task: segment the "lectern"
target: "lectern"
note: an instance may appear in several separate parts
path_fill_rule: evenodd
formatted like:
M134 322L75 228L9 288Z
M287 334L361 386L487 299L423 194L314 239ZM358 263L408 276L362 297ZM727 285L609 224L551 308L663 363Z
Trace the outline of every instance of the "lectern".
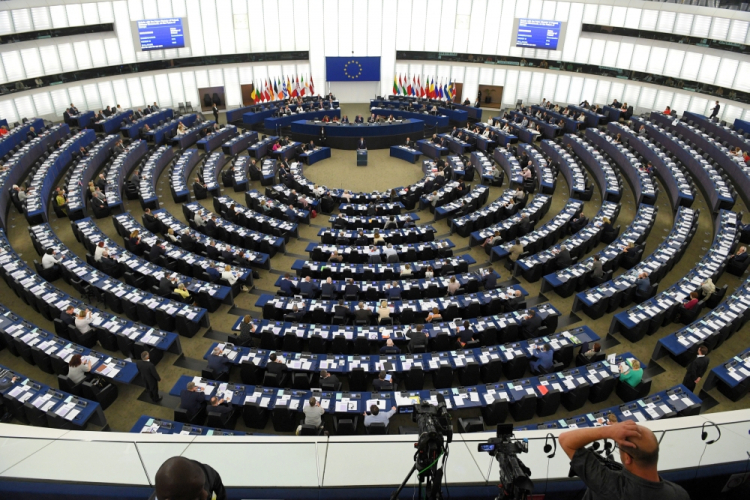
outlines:
M367 150L362 150L358 149L357 152L357 166L367 166L367 162L368 156Z

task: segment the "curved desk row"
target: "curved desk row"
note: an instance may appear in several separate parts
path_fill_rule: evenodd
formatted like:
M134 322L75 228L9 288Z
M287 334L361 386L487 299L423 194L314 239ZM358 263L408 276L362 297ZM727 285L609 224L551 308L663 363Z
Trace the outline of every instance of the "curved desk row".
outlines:
M517 158L508 150L503 147L497 147L493 152L493 158L502 168L504 170L509 183L509 186L514 184L520 187L523 183L522 167Z
M562 120L564 124L563 130L567 133L576 133L582 126L581 122L578 122L574 117L557 112L543 107L538 105L532 105L531 108L535 111L539 111L547 115L553 117L557 121Z
M161 146L153 153L142 167L140 172L139 195L142 208L159 209L159 204L158 197L156 193L156 184L165 167L174 160L175 152L171 146Z
M403 242L410 243L433 241L437 231L432 225L421 225L417 227L398 229L378 230L379 234L385 241L385 243L400 244ZM317 236L321 238L321 243L326 244L348 245L355 244L373 244L374 238L374 230L362 230L362 237L368 241L358 241L360 237L359 231L355 230L323 228L318 231Z
M551 246L566 233L569 227L569 222L578 214L583 210L584 204L582 201L570 198L564 208L552 219L541 227L523 236L518 237L516 241L524 246L524 253L535 254ZM500 260L507 257L514 242L509 241L499 245L494 246L490 255L491 261ZM517 276L521 272L513 262L513 276Z
M660 147L652 143L645 137L636 134L636 132L617 122L610 122L607 126L610 132L616 134L622 134L627 141L629 147L643 157L646 161L650 162L666 187L674 210L680 206L691 206L694 200L695 190L691 180L687 177L686 173L665 154Z
M267 195L262 194L256 190L250 190L245 192L245 201L248 208L254 212L261 213L268 211L270 217L291 222L293 220L310 224L310 210L305 210L298 207L302 204L298 201L295 207L290 203L285 193L286 189L283 185L274 185L276 186L266 188ZM227 200L221 204L227 207L226 203L231 203L234 201L227 197L214 198L214 206L218 211L222 211L219 207L220 199ZM307 207L313 210L319 211L319 204L318 200L309 200Z
M221 146L231 138L237 135L238 131L236 125L224 125L220 130L209 133L204 137L196 142L197 149L202 149L208 153Z
M538 182L540 191L545 194L553 194L556 187L556 178L557 172L550 167L545 157L541 154L537 148L530 144L524 143L518 143L517 149L525 152L530 160Z
M70 164L74 157L78 156L80 147L87 147L96 140L96 135L93 130L86 129L71 137L59 148L55 150L36 172L29 185L30 190L26 202L26 219L31 226L47 220L48 202L59 179Z
M435 116L425 112L418 112L398 109L398 110L379 107L373 107L371 104L370 111L372 115L388 117L393 116L395 120L411 119L420 120L431 127L437 127L441 129L446 129L449 125L449 120L448 116L442 115Z
M415 213L407 213L405 214L386 216L348 216L341 214L329 218L329 223L335 228L358 229L384 228L392 219L400 228L409 225L413 225L421 218Z
M397 275L407 276L403 273L405 267L400 264L376 264L358 265L339 263L319 263L301 260L296 260L291 268L300 277L310 276L314 278L326 277L330 276L335 279L340 279L344 277L355 277L355 279L364 279L370 281L391 280ZM409 264L413 275L423 277L425 269L429 266L433 268L435 275L444 275L468 272L468 266L476 263L475 259L466 253L458 256L419 263ZM364 278L357 278L361 274Z
M379 246L345 246L329 245L311 242L304 250L310 254L310 261L322 262L327 261L329 256L335 251L343 258L343 262L353 264L366 263L372 261L375 255L384 262L387 258ZM444 257L451 257L455 244L446 238L444 240L410 244L392 245L391 249L395 251L400 262L410 262L432 260L437 256Z
M296 121L291 124L292 135L295 140L305 143L321 138L321 130L324 131L327 146L342 149L356 149L360 137L364 137L367 143L368 148L375 149L380 149L405 143L406 137L422 137L424 129L424 124L423 120L407 119L401 123L379 124L348 124L320 123L309 121Z
M63 292L31 270L10 246L4 232L0 232L0 273L10 288L41 312L44 317L50 321L60 317L69 304L78 309L87 309L93 312L93 326L96 330L102 345L115 345L126 356L139 355L144 350L151 351L151 360L155 365L163 356L163 352L182 353L178 334L153 329L131 320L126 320L108 312L102 311ZM123 312L119 297L117 302L108 301L108 307L116 311Z
M176 136L176 131L180 123L189 128L193 126L197 118L197 114L192 114L188 115L184 115L178 118L175 118L168 122L155 128L155 129L148 131L145 135L147 139L150 139L157 145L168 142L167 141L171 138ZM134 138L138 138L137 134Z
M609 330L611 334L618 331L626 338L632 342L640 340L652 324L657 327L666 321L672 321L677 308L693 292L698 290L702 282L709 278L716 282L723 272L727 260L739 237L737 213L722 210L715 225L715 236L711 246L700 262L679 281L654 297L634 307L614 315Z
M27 136L32 126L38 134L44 127L44 121L40 118L33 118L25 123L12 129L9 133L0 140L0 157L3 157L7 155L17 146L19 146L22 141L27 142Z
M242 118L243 123L251 127L264 123L265 119L270 118L278 114L280 108L286 105L289 101L283 100L269 103L265 103L261 105L255 105L251 111L243 113ZM331 112L335 112L339 107L339 102L335 101L331 102L327 100L323 102L322 109ZM308 110L317 110L321 109L319 102L315 101L311 102L303 102L303 109ZM296 111L298 105L294 104L288 104L291 111Z
M176 329L181 335L194 336L201 327L210 327L210 322L206 309L181 303L177 301L160 297L126 284L103 273L76 256L60 241L51 229L47 223L28 228L35 248L41 256L48 248L56 251L61 258L60 267L63 278L69 283L75 280L79 280L98 290L101 296L105 296L105 302L115 312L127 314L130 319L150 326L159 325L160 329L165 329L166 322L173 323L177 317ZM161 311L160 317L157 318L156 311Z
M682 257L694 235L698 224L698 213L686 207L680 207L677 212L672 230L665 240L656 248L652 254L645 258L641 254L641 260L634 266L616 278L576 294L572 310L575 312L582 309L590 317L596 319L602 316L605 310L614 310L619 306L627 306L632 298L638 276L642 272L647 272L651 280L658 283L666 274Z
M120 140L120 135L111 134L99 142L90 150L86 156L81 159L72 171L66 186L67 196L67 212L69 220L77 220L86 216L86 205L91 195L89 188L89 182L93 179L95 174L109 157L116 142Z
M213 129L214 121L204 121L194 125L187 130L184 134L175 136L171 141L173 145L184 150L196 143L201 137L206 135L208 131Z
M146 141L142 140L135 140L122 153L115 158L113 163L110 164L105 174L106 182L106 189L105 193L108 205L110 209L121 208L123 204L121 195L123 186L134 169L148 151L148 147Z
M587 172L576 160L573 156L555 142L546 139L541 142L541 150L549 157L553 164L557 165L565 178L570 190L570 196L582 200L590 200L593 189L590 185Z
M491 238L497 231L500 235L505 243L523 236L528 233L523 231L533 231L533 226L541 220L548 211L551 205L552 197L544 194L537 194L533 199L531 203L524 207L523 211L519 211L507 218L485 229L471 233L470 246L482 244L487 238ZM520 227L524 217L528 217L529 221L529 228L522 228Z
M682 120L688 122L688 124L699 128L712 135L720 141L724 142L733 147L738 147L743 151L750 151L750 142L742 134L743 130L739 128L739 133L731 128L714 122L704 115L687 111L683 112ZM738 129L738 122L741 123L741 120L735 120L735 129Z
M127 137L134 139L139 137L140 131L146 124L151 128L157 126L160 121L165 121L173 119L174 114L172 109L162 109L152 113L148 114L132 123L120 128L120 131Z
M271 117L267 118L263 121L265 129L273 131L276 133L280 132L280 128L291 126L292 123L298 121L311 121L316 122L322 120L325 116L332 120L335 118L341 118L341 113L340 109L334 109L332 110L324 110L306 111L298 113L294 113L278 117Z
M517 123L522 122L523 119L526 119L539 127L541 133L544 138L553 140L564 132L562 128L555 124L551 124L544 120L537 118L532 115L528 115L519 111L511 111L510 115Z
M123 123L126 123L126 118L130 117L134 112L130 109L119 112L117 112L109 117L94 123L94 128L97 132L101 132L108 134L116 133L121 130Z
M556 253L562 245L566 246L572 257L584 255L594 248L600 242L602 231L602 221L606 216L614 224L620 210L620 204L604 201L596 216L582 229L560 244L536 254L517 260L516 269L527 281L534 282L557 269L555 262Z
M490 204L462 217L452 219L451 230L456 232L459 236L468 237L474 232L500 222L515 214L524 204L513 203L515 191L508 189L502 195ZM470 241L470 245L476 244L474 237Z
M277 218L275 213L267 215L257 212L239 203L226 195L213 198L213 207L222 218L239 226L244 227L263 234L266 240L277 250L284 252L284 243L289 241L291 237L298 235L298 224L291 221L298 218L298 213L302 211L300 219L309 221L309 212L291 209L286 206L278 205L286 210L283 218ZM228 213L234 205L234 214Z
M7 170L0 173L0 184L7 188L0 190L0 223L0 227L6 227L6 220L7 212L10 206L8 202L12 199L11 190L13 185L17 185L26 175L31 166L45 155L49 156L54 150L54 145L57 140L61 140L70 134L69 126L63 123L54 126L43 132L40 128L40 135L18 149L12 157L5 162Z
M202 157L197 149L188 149L183 151L179 158L172 167L170 173L170 189L175 203L181 203L189 201L190 197L190 191L187 182L187 177L198 163Z
M627 246L631 244L640 245L646 240L656 220L658 208L645 204L641 204L638 209L631 224L620 234L618 238L603 249L597 254L602 262L605 271L616 270L620 258ZM593 263L593 255L586 259L569 266L564 269L545 275L542 285L542 292L553 290L562 297L568 297L574 293L579 282L588 280ZM584 254L576 254L576 257L582 257Z
M601 151L606 153L619 166L620 170L624 174L632 188L636 204L645 203L651 205L655 204L658 195L658 191L653 180L648 173L640 169L641 165L637 158L621 144L612 143L612 138L600 131L592 129L587 129L585 134L588 140Z
M220 195L221 187L219 183L219 175L221 171L230 158L221 151L216 151L203 157L203 164L200 170L202 178L206 191L212 195L212 197ZM196 199L200 199L197 194L199 188L197 184L193 186L196 193Z
M614 170L607 160L591 144L577 136L570 134L566 134L562 142L573 151L589 169L595 178L603 200L613 202L618 202L622 197L622 188L620 179L616 174Z
M734 193L719 173L708 161L677 137L662 127L669 127L670 123L669 119L654 116L654 122L633 117L633 122L637 127L644 126L649 138L653 139L680 161L683 166L688 170L697 183L703 193L710 208L715 212L721 209L731 209L735 202Z
M250 146L258 141L258 132L249 130L231 138L222 145L222 151L226 154L234 156L239 154Z

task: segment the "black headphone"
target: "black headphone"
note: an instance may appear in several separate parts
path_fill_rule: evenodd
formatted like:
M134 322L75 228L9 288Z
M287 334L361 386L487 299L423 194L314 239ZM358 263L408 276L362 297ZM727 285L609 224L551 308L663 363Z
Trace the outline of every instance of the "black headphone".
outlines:
M557 449L556 438L552 433L548 433L545 439L545 444L543 449L544 453L549 454L547 458L554 458ZM549 444L549 440L550 436L552 439L552 445ZM554 451L553 448L553 444L554 446Z
M701 438L703 442L705 440L707 445L713 444L721 439L721 432L719 427L714 422L710 421L706 421L702 426ZM707 432L705 430L705 425L709 424L714 427L715 427L718 433L718 437L715 439L706 442L707 436Z

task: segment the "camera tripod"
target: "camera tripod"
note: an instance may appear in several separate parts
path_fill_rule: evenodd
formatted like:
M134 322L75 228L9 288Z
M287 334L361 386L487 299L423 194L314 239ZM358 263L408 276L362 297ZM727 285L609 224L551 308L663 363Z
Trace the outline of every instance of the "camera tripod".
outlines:
M418 469L418 457L419 451L416 452L414 457L415 463L397 490L391 495L390 500L396 500L415 471L418 471L418 493L417 498L422 498L422 491L423 483L425 483L425 499L430 500L442 500L442 485L444 458L443 463L439 467L437 464L441 457L446 457L444 448L435 460L424 469L420 471Z

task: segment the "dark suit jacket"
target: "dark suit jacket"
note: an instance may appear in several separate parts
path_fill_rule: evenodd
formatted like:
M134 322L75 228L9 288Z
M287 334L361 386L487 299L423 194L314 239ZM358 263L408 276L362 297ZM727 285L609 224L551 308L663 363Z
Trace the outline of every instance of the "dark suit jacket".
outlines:
M687 381L694 382L698 377L702 377L705 373L709 364L709 358L704 356L705 357L699 357L692 361L688 367L684 378Z
M214 246L210 245L206 247L206 254L208 258L213 260L217 260L220 255L220 251Z
M321 385L325 383L327 385L331 385L335 387L338 387L339 381L338 377L334 374L329 374L329 376L324 379L320 379L320 381Z
M536 332L542 324L542 318L538 315L533 316L533 317L523 320L521 324L522 334L525 339L532 338L536 337Z
M346 285L344 292L345 294L346 295L358 295L360 291L360 289L357 285L352 284Z
M74 325L75 323L75 316L69 314L64 311L63 310L60 317L61 321L67 325Z
M214 413L223 414L229 413L233 411L233 407L230 406L225 404L220 404L215 406L211 405L208 405L207 410Z
M377 377L373 382L373 388L377 391L393 390L393 386L392 383L385 380L381 380Z
M497 284L497 277L495 273L490 273L484 280L484 285L485 289L492 289L496 288Z
M159 375L154 365L148 361L136 360L135 362L139 372L143 380L146 387L151 388L157 386L159 381L161 380Z
M304 294L315 293L318 289L317 285L315 283L311 282L301 281L298 286L300 293Z
M285 372L286 368L286 365L281 363L273 362L269 362L266 368L267 372L281 376Z
M416 330L410 330L404 335L410 339L409 346L412 351L416 347L422 347L427 345L427 337L425 336L425 332L419 332Z
M149 257L151 261L155 261L158 257L166 254L166 250L158 245L153 245L149 251Z
M294 295L294 286L291 280L283 279L282 280L279 287L286 295L290 296Z
M366 141L362 139L363 140L358 141L357 146L358 149L367 149Z
M204 393L200 392L194 392L184 389L180 395L181 402L180 403L180 407L188 411L189 416L192 416L199 412L206 399Z
M214 370L214 372L218 375L229 371L229 369L231 366L231 361L227 357L223 356L219 356L211 354L208 358L208 367Z
M368 322L372 315L372 313L370 310L366 309L357 309L354 314L355 318L355 320L368 320Z
M165 277L164 277L159 280L159 292L163 294L170 294L176 287L174 283Z
M572 259L568 250L564 250L559 253L556 258L556 264L559 270L570 266L572 262Z

